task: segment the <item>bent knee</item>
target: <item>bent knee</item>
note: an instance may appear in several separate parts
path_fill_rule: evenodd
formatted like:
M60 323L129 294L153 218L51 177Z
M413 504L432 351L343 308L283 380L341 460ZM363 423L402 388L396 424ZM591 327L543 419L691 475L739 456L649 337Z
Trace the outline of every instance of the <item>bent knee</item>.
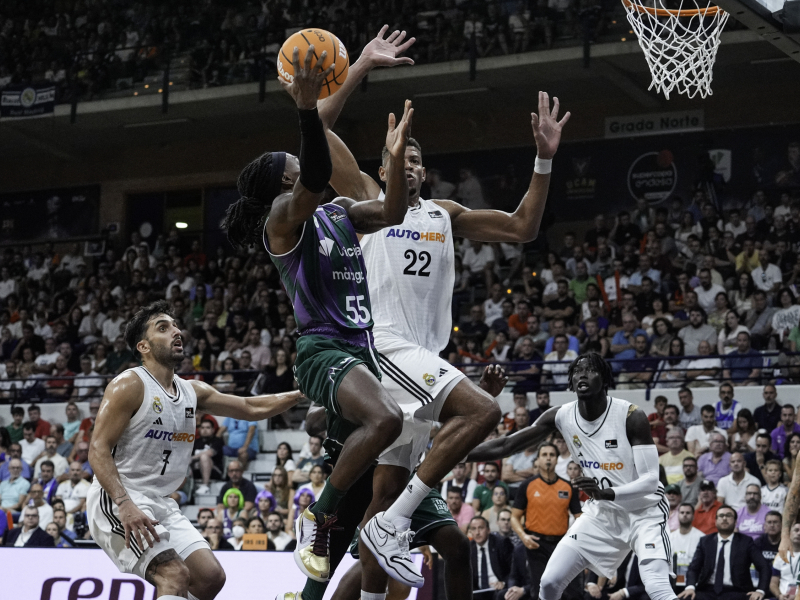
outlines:
M541 577L540 588L540 598L544 600L555 600L560 598L562 590L562 582L558 579L546 573Z
M392 400L384 406L384 410L374 417L374 427L382 439L390 443L396 439L401 434L403 426L403 416L402 412L395 402Z
M226 582L226 575L222 566L217 563L212 567L205 567L201 576L201 583L203 587L216 593L220 591L224 586Z
M497 403L492 399L487 398L486 402L482 403L481 409L475 413L475 418L483 430L485 430L487 434L495 428L502 418L502 412Z
M191 574L185 563L181 560L171 560L170 562L159 565L155 569L148 568L148 572L153 574L147 580L154 584L158 589L179 595L187 592L189 588L191 580Z
M470 558L470 543L468 538L459 531L457 532L461 535L457 537L454 535L448 538L447 543L441 549L437 548L445 562L451 564L465 564L469 562Z

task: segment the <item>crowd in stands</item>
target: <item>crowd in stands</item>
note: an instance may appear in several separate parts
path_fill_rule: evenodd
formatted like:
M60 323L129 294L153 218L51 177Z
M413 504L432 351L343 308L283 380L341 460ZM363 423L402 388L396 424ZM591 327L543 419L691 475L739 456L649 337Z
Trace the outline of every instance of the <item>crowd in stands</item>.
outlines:
M78 0L74 2L56 2L9 0L0 7L0 86L49 80L57 86L59 100L68 101L74 95L89 100L111 89L124 89L168 67L171 58L182 55L190 57L190 87L210 87L258 80L263 70L269 80L276 75L275 63L283 40L299 28L311 26L324 27L338 35L350 52L352 61L385 23L398 30L405 29L418 40L409 52L418 64L466 58L472 51L477 57L514 53L550 47L557 43L576 43L587 35L593 39L604 30L616 5L595 0L512 0L485 2L466 0L409 0L381 3L353 0L335 2L271 0L205 1L201 3L103 0Z
M656 209L642 199L633 211L622 211L612 217L597 215L592 226L580 235L567 231L560 243L541 256L520 245L465 242L458 245L453 314L458 318L464 305L469 305L469 318L459 324L444 355L453 362L476 363L470 370L477 371L480 363L515 361L508 369L513 380L530 392L541 387L565 390L567 365L580 353L593 350L612 362L618 389L694 387L714 386L724 379L737 386L800 381L800 361L795 354L800 340L798 293L800 280L800 196L789 188L770 197L758 190L745 205L721 211L698 190L687 204L676 198ZM462 181L457 187L444 181L435 184L463 203L476 209L484 199L467 195Z
M692 389L683 386L678 392L678 404L670 404L666 396L657 396L648 418L659 455L660 476L669 506L667 527L675 554L676 593L690 585L711 587L714 581L703 581L703 546L710 536L739 536L738 556L752 576L724 584L745 592L767 585L767 597L783 599L796 578L777 555L784 504L796 469L800 447L800 418L793 403L779 396L779 388L770 383L762 387L763 403L752 412L734 399L735 386L725 382L718 387L718 402L701 406L695 404ZM498 462L459 463L442 482L441 493L458 526L471 537L474 554L488 543L492 556L492 583L494 589L538 597L538 580L549 555L536 552L538 546L557 542L589 497L569 485L582 472L559 433L551 439ZM245 475L248 462L256 457L257 445L253 445L256 424L228 418L221 423L209 415L199 415L192 466L185 485L172 496L183 506L196 494L209 494L209 485L217 482L215 506L202 506L196 514L197 524L214 550L242 550L248 534L267 534L267 550L290 551L295 547L293 523L302 510L317 498L331 469L325 462L322 437L310 435L299 454L285 441L277 447L274 470L266 483L253 481ZM0 532L6 546L73 547L78 539L90 539L86 525L85 498L93 474L87 459L93 416L80 420L77 403L69 403L61 422L44 422L37 405L13 408L13 422L0 430L4 462L0 466ZM541 389L534 395L516 388L513 411L506 414L488 439L513 433L528 426L550 407L550 392ZM622 582L581 575L573 596L568 588L565 597L582 598L584 592L595 598L632 586L630 563L625 562ZM473 560L473 589L483 589L482 568ZM800 525L791 531L794 551L800 551ZM562 503L546 495L555 480Z

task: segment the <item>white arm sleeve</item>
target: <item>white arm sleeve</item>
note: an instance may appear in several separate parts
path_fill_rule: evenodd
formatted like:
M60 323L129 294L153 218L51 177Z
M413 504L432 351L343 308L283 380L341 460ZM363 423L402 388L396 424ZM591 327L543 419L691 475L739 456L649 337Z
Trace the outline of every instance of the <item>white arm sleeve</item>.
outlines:
M615 494L615 502L628 509L636 509L643 508L648 504L644 497L657 491L659 486L659 470L658 453L655 445L639 445L632 448L635 466L639 478L624 485L612 488Z

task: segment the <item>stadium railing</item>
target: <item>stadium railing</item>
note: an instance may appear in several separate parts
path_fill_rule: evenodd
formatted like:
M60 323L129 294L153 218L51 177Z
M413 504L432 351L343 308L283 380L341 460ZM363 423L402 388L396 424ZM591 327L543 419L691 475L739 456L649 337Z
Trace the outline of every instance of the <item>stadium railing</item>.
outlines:
M746 378L724 378L722 370L729 369L730 360L748 360L735 354L724 355L672 357L683 360L706 359L719 359L722 365L718 375L699 380L684 376L662 380L660 375L667 372L682 372L687 370L667 365L665 357L621 358L609 358L616 384L630 384L620 380L620 374L638 372L652 372L653 376L650 381L635 386L639 389L651 389L705 386L716 386L725 381L740 384L750 382L756 383L800 381L800 352L763 351L759 353L757 363L762 373L757 380ZM556 383L542 373L555 366L555 377L565 377L571 360L559 361L516 361L498 362L487 359L481 362L460 362L452 365L477 382L487 364L497 364L504 367L509 378L508 388L519 386L529 391L541 389L557 391L566 389L566 383ZM55 388L47 383L81 380L89 376L33 376L26 379L12 378L0 380L0 404L64 402L69 400L82 402L102 397L104 388L117 374L95 375L89 379L102 379L103 383L95 393L76 397L50 394L50 390ZM221 390L244 396L267 392L259 388L259 376L264 372L253 370L236 370L232 371L197 371L189 373L176 373L180 378L201 380L215 386L215 378L220 375L233 375L233 382L216 382ZM539 370L535 373L526 373L532 366ZM301 402L301 408L309 405Z

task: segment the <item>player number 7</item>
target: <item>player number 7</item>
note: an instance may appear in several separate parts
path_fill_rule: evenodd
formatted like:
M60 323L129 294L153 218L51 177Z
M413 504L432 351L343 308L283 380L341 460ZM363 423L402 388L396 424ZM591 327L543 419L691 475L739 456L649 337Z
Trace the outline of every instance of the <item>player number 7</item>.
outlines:
M163 461L163 467L161 472L160 475L164 476L168 463L169 465L169 457L171 454L172 450L164 450L163 452L164 456Z

